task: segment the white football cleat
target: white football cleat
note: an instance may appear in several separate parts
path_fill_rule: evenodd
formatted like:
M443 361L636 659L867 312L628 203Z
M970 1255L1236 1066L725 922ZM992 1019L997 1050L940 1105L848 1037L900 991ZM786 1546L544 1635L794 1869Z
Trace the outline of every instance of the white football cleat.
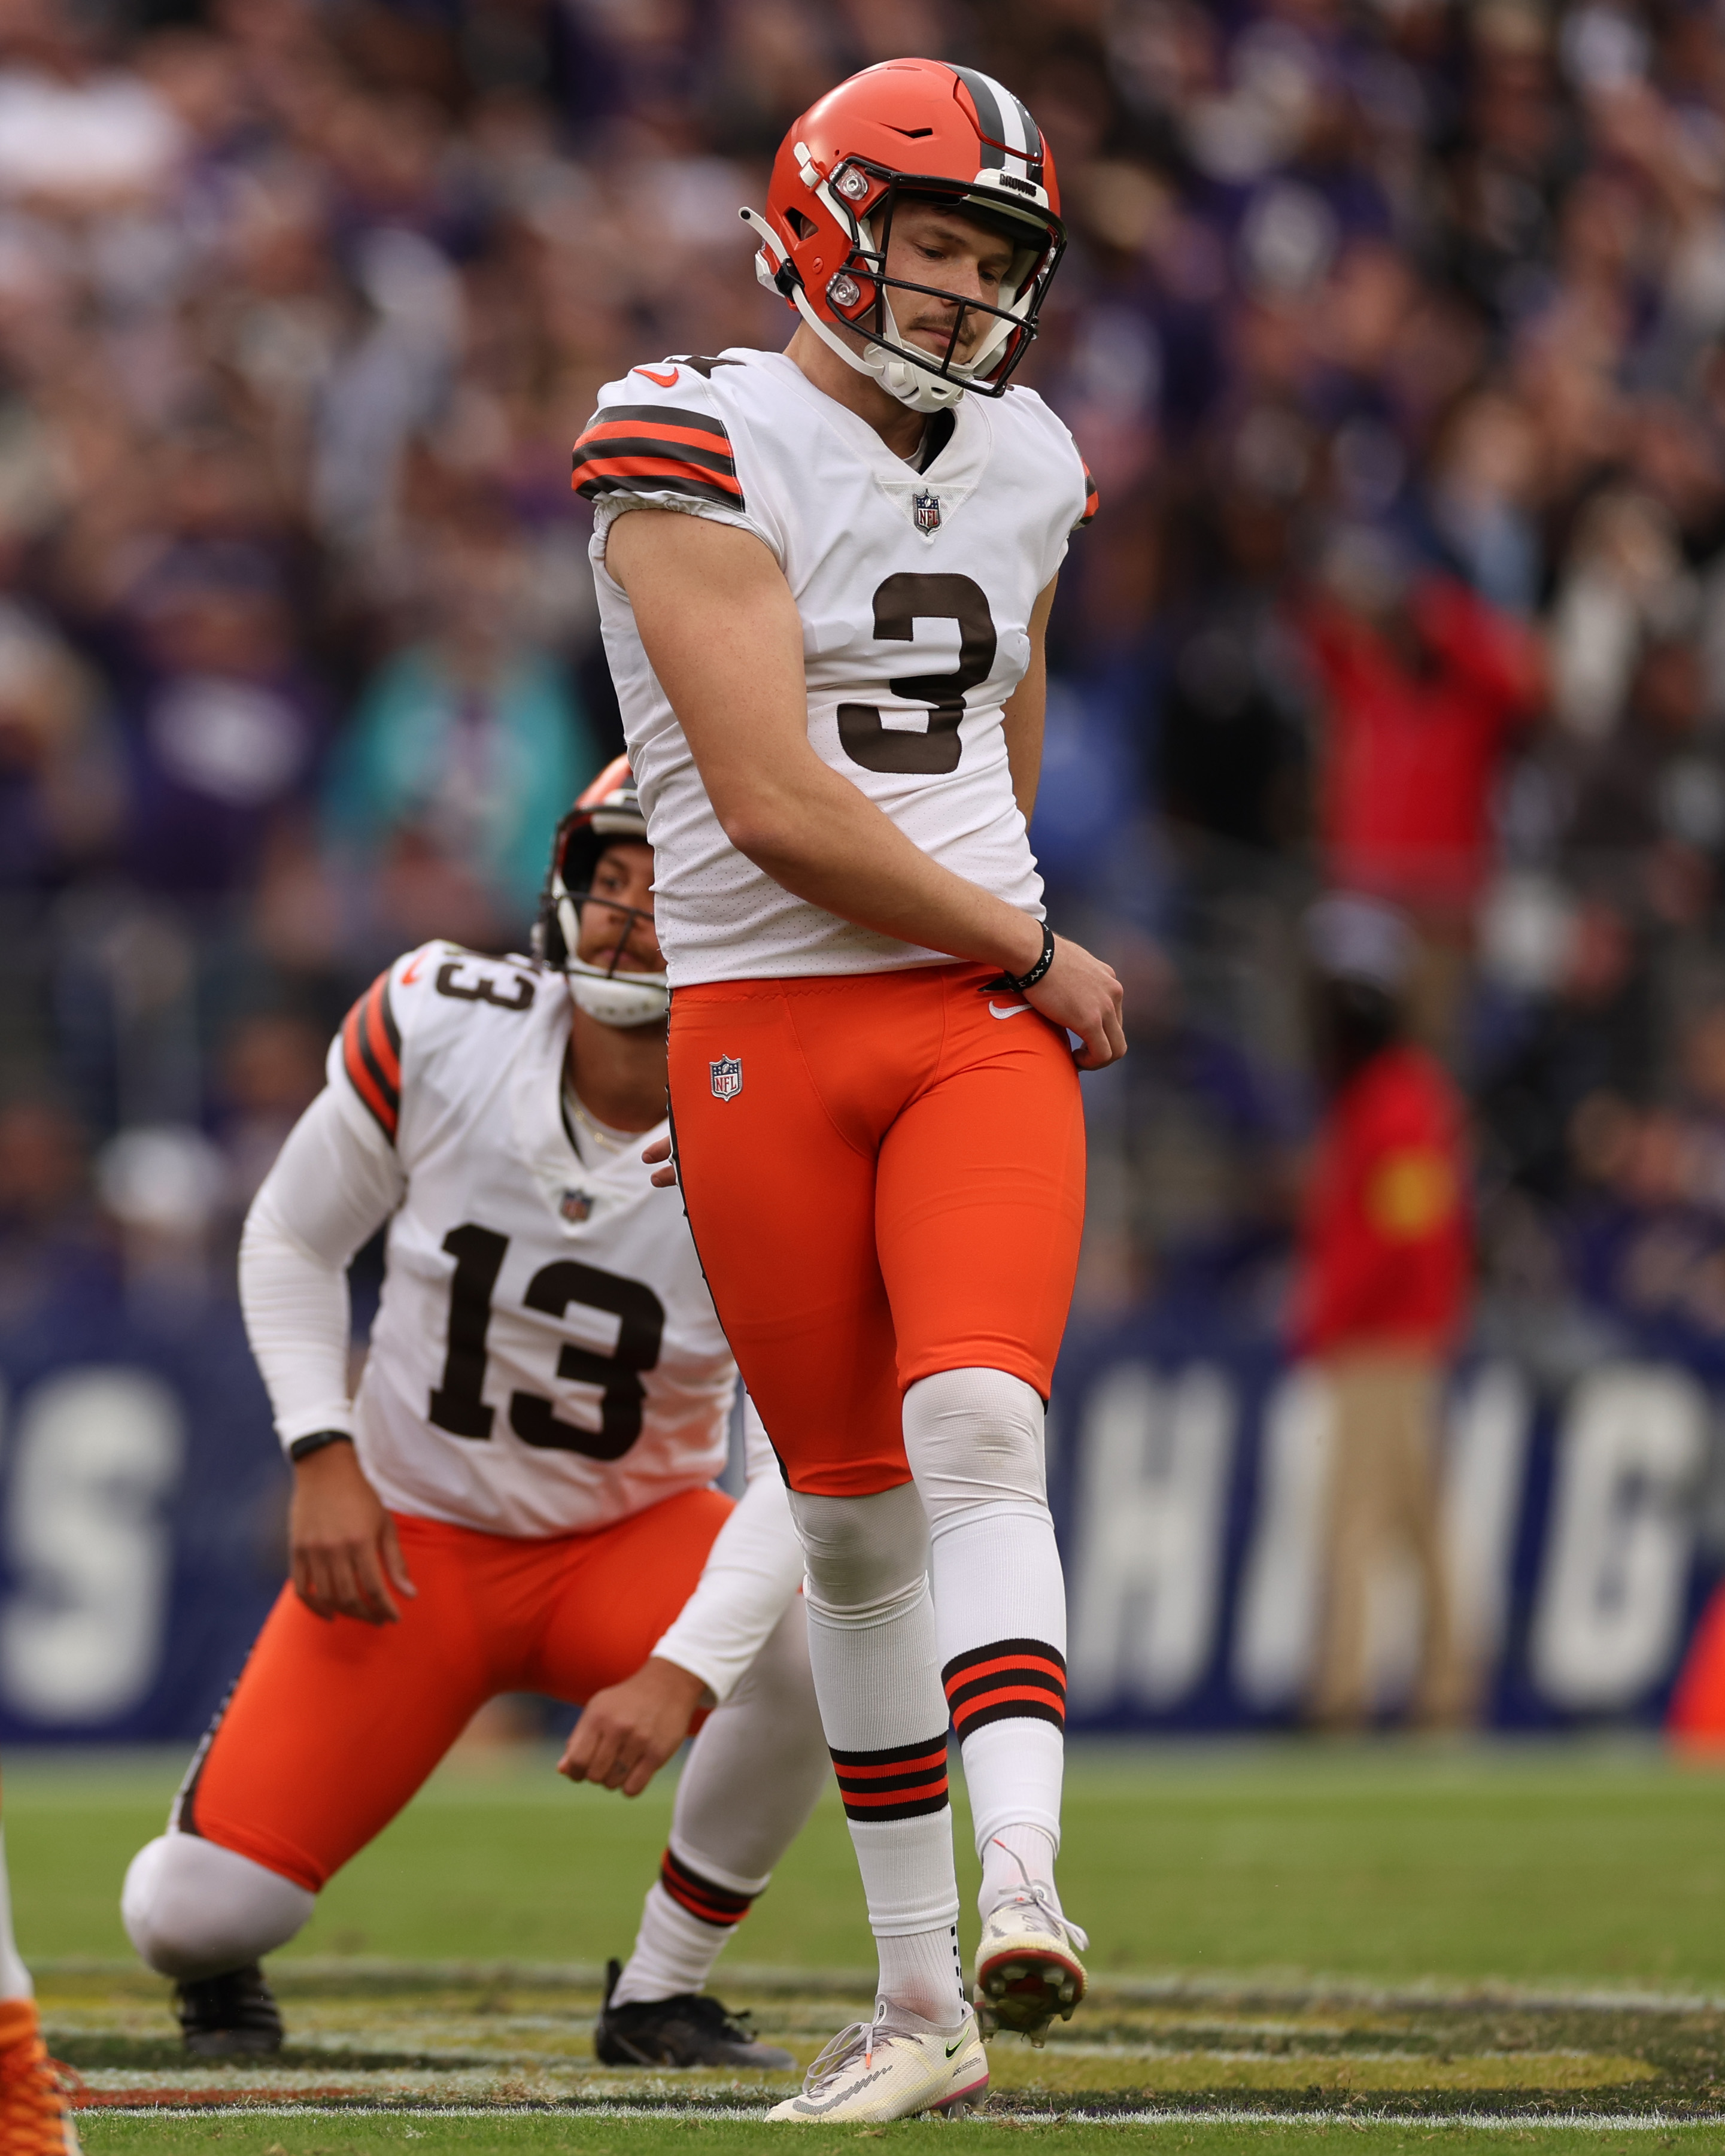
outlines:
M1077 1951L1088 1948L1087 1934L1057 1912L1043 1883L1028 1882L998 1905L984 1921L978 1950L974 1998L984 2035L1001 2030L1021 2033L1040 2048L1055 2014L1068 2020L1086 1992L1087 1978Z
M767 2115L769 2121L880 2123L933 2111L955 2118L981 2101L988 2086L988 2067L977 2017L969 2012L958 2030L943 2030L905 2009L883 2003L874 2022L850 2024L828 2044L809 2067L801 2093L777 2105Z

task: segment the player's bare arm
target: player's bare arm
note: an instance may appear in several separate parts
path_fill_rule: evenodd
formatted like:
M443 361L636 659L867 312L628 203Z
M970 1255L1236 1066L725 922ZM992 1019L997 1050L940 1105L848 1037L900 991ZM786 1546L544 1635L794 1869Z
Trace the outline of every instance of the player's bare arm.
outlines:
M1040 781L1046 705L1045 633L1057 583L1050 582L1039 596L1029 625L1030 658L1023 680L1002 706L1003 727L1015 801L1027 825L1031 820Z
M747 532L686 516L640 511L618 519L607 542L607 567L629 596L644 649L680 721L714 811L733 845L797 896L873 931L1022 976L1035 966L1043 948L1040 923L934 861L809 746L800 618L783 574L766 547ZM1101 1068L1125 1053L1122 988L1111 968L1074 942L1057 937L1055 963L1027 997L1044 1015L1081 1037L1080 1064Z
M292 1580L300 1599L321 1619L347 1615L375 1625L399 1622L400 1610L390 1589L407 1597L415 1594L393 1521L363 1472L352 1443L336 1442L319 1448L295 1464L290 1528Z

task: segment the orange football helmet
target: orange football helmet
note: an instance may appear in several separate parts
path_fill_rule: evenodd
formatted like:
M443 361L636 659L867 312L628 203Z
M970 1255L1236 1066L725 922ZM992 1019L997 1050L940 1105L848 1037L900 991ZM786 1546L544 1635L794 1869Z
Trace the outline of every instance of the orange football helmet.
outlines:
M574 1002L602 1023L625 1028L665 1020L670 1004L665 974L621 970L624 950L638 918L650 923L652 916L613 898L593 899L590 886L605 847L619 841L649 843L645 818L626 753L617 757L585 788L557 827L532 938L533 954L542 963L565 973ZM598 968L578 957L581 910L585 902L601 906L608 919L624 923L608 968Z
M1065 244L1052 158L1029 110L999 83L975 69L912 58L882 62L850 78L816 103L788 131L774 164L765 217L750 209L742 214L762 241L756 267L762 282L776 288L830 347L913 409L932 411L954 403L967 388L999 396L1035 334L1038 313ZM903 341L892 311L893 292L952 298L938 288L886 275L894 211L905 198L939 202L984 215L1015 240L1014 261L996 305L970 299L957 305L945 353L936 355ZM968 358L956 357L969 316L992 318ZM860 354L839 331L858 331L865 341Z

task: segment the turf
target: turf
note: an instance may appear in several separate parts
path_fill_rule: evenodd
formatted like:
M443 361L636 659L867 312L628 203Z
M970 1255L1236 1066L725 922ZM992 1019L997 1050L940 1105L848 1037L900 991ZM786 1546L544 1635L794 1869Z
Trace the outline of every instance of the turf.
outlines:
M1673 2126L1631 2132L1568 2125L1488 2129L1462 2126L1380 2124L1356 2119L1251 2124L1178 2120L1140 2126L1061 2123L909 2122L876 2129L798 2128L791 2145L808 2156L857 2156L859 2143L882 2138L910 2156L918 2148L956 2156L998 2156L1040 2146L1076 2156L1153 2148L1175 2156L1649 2156L1676 2148L1688 2156L1714 2156L1725 2148L1725 2128ZM211 2156L533 2156L547 2150L580 2151L583 2156L735 2155L783 2145L786 2130L749 2122L541 2118L367 2118L362 2127L343 2119L265 2118L162 2121L134 2114L90 2118L80 2122L89 2156L106 2153L208 2150Z
M1425 1980L1725 1989L1725 1784L1646 1750L1566 1747L1504 1748L1080 1748L1069 1780L1063 1894L1091 1932L1094 1971L1348 1976L1400 1984ZM331 1887L289 1956L596 1962L625 1950L669 1825L669 1778L634 1803L562 1784L535 1753L452 1766ZM7 1763L5 1813L20 1939L29 1958L125 1955L116 1902L126 1861L159 1827L181 1763L169 1759L77 1764L15 1758ZM854 1869L836 1801L827 1801L750 1918L734 1953L749 1963L824 1969L866 1967L870 1958ZM974 1877L961 1799L958 1834L967 1883Z
M1315 2149L1318 2144L1565 2148L1725 2148L1725 1784L1642 1748L1088 1747L1074 1753L1062 1886L1092 1933L1093 1998L1045 2052L997 2044L989 2118L889 2128L906 2143L944 2134L978 2152L1052 2138L1064 2148ZM203 2148L289 2156L403 2150L752 2148L775 2139L758 2110L793 2085L598 2070L588 2044L598 1964L626 1948L670 1820L669 1781L635 1804L561 1784L537 1753L458 1758L329 1890L311 1926L272 1966L290 2023L291 2047L275 2067L191 2068L177 2052L162 1984L127 1963L114 1902L126 1857L158 1827L181 1763L161 1758L8 1760L5 1810L22 1943L37 1964L53 2042L88 2081L84 2138L90 2150ZM721 1990L755 2007L762 2032L806 2060L868 1997L869 1946L842 1816L829 1801L751 1918ZM867 2138L852 2128L801 2130L803 2147ZM208 2117L145 2106L267 2106Z

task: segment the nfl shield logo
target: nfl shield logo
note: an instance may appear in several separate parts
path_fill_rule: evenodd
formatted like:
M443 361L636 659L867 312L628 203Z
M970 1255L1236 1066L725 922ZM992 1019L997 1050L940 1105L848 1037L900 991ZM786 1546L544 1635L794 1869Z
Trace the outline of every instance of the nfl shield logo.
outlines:
M942 516L941 506L937 495L932 492L926 491L914 495L912 499L913 516L916 527L924 536L932 535L940 526Z
M742 1074L740 1057L722 1057L710 1061L711 1086L714 1096L721 1101L729 1101L741 1091L742 1082Z
M593 1208L594 1200L589 1194L578 1189L565 1189L562 1194L559 1209L562 1218L572 1224L579 1224L589 1219Z

